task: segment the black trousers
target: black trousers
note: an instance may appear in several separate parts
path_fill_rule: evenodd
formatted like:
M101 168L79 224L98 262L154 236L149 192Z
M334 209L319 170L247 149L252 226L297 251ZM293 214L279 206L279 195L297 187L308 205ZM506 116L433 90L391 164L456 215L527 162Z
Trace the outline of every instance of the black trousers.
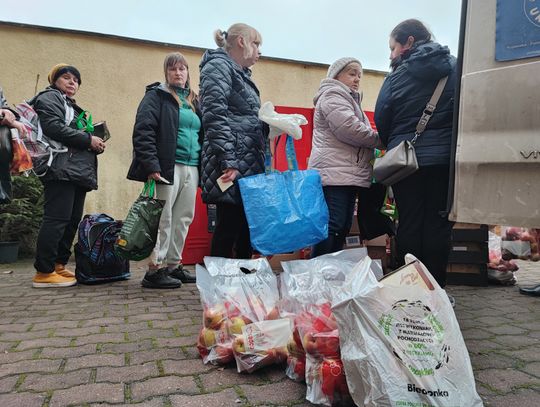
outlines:
M211 256L228 258L251 259L253 252L250 240L250 234L248 225L243 206L231 204L219 203L216 206L216 225L212 240L211 252Z
M63 264L67 263L71 254L71 247L81 219L83 212L86 190L75 185L69 182L59 181L53 181L44 183L44 214L43 219L37 240L36 257L34 266L37 271L43 273L50 273L54 271L55 263Z
M386 196L386 186L379 184L372 184L369 188L363 187L358 187L358 199L357 218L361 240L370 240L385 234L392 236L395 234L394 225L392 221L388 216L384 215L380 212Z
M328 238L320 242L313 246L311 254L312 258L325 254L335 252L343 249L346 237L351 227L357 191L357 187L353 186L324 186L323 190L329 213Z
M404 254L411 253L422 261L441 287L446 286L446 270L450 248L450 237L453 223L449 221L446 212L447 199L449 180L449 166L431 166L429 167L422 167L415 173L394 185L393 189L399 215L399 221L396 238L399 261L403 262Z

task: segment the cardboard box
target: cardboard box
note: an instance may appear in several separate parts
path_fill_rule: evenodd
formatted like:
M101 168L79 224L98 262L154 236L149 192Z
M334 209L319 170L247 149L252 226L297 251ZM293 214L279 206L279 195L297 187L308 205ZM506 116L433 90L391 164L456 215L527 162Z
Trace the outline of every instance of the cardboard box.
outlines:
M305 257L303 250L299 250L290 253L278 254L266 257L268 260L272 269L272 270L280 272L283 271L281 264L282 261L288 261L295 260L304 259Z

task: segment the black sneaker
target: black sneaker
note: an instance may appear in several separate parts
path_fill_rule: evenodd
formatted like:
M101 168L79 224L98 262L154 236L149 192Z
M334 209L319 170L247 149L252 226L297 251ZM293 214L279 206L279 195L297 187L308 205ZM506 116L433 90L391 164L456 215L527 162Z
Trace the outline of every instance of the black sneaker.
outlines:
M169 272L169 275L174 278L179 280L183 283L196 283L196 277L189 273L188 271L184 270L182 265L179 265L178 267Z
M147 288L168 289L172 289L181 287L182 283L181 281L169 275L169 270L165 267L159 269L155 271L147 271L141 283L142 286Z

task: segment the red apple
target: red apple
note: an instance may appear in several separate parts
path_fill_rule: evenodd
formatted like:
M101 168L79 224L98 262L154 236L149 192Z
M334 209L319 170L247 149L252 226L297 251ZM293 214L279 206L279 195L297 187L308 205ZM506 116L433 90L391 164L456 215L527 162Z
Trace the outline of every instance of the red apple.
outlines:
M303 349L304 347L306 353L308 353L312 355L316 355L318 354L317 343L314 336L313 332L309 332L304 335L303 344Z
M227 314L229 318L238 317L240 314L240 309L235 305L229 301L225 301L224 304Z
M221 306L217 306L215 307L207 308L203 314L204 326L211 329L218 330L221 326L225 319L225 309Z
M273 307L270 312L266 315L265 319L268 320L275 320L280 318L280 313L277 307Z
M305 359L296 358L294 366L294 373L300 378L305 379Z
M202 328L199 335L199 343L207 348L209 348L215 345L216 343L216 331L213 330L208 328Z
M214 348L214 350L218 358L218 363L224 364L229 363L234 359L232 348L224 346L219 345Z
M346 380L342 361L338 359L324 359L320 366L321 389L323 393L331 398L333 398L335 392L343 393L342 392L346 386Z
M245 351L245 349L244 340L242 336L238 336L234 339L233 344L233 349L235 353L244 353Z
M336 330L329 334L319 334L315 336L316 347L318 354L324 357L329 358L339 358L340 356L339 338Z
M242 327L246 325L244 321L241 317L237 316L230 319L227 323L227 328L230 335L241 335L242 333Z

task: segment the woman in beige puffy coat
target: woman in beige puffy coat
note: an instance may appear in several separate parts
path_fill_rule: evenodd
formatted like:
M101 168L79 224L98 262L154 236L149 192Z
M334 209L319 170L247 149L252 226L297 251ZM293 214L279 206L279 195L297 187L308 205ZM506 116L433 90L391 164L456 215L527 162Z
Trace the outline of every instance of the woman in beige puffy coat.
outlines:
M362 110L360 104L362 95L359 91L359 85L362 74L361 62L354 58L340 58L329 67L327 78L322 81L314 100L315 105L313 143L308 167L320 171L325 198L329 209L329 234L327 239L314 246L312 250L312 257L341 250L351 226L356 196L359 187L367 187L371 186L373 149L382 146L378 134L373 130L367 117Z

